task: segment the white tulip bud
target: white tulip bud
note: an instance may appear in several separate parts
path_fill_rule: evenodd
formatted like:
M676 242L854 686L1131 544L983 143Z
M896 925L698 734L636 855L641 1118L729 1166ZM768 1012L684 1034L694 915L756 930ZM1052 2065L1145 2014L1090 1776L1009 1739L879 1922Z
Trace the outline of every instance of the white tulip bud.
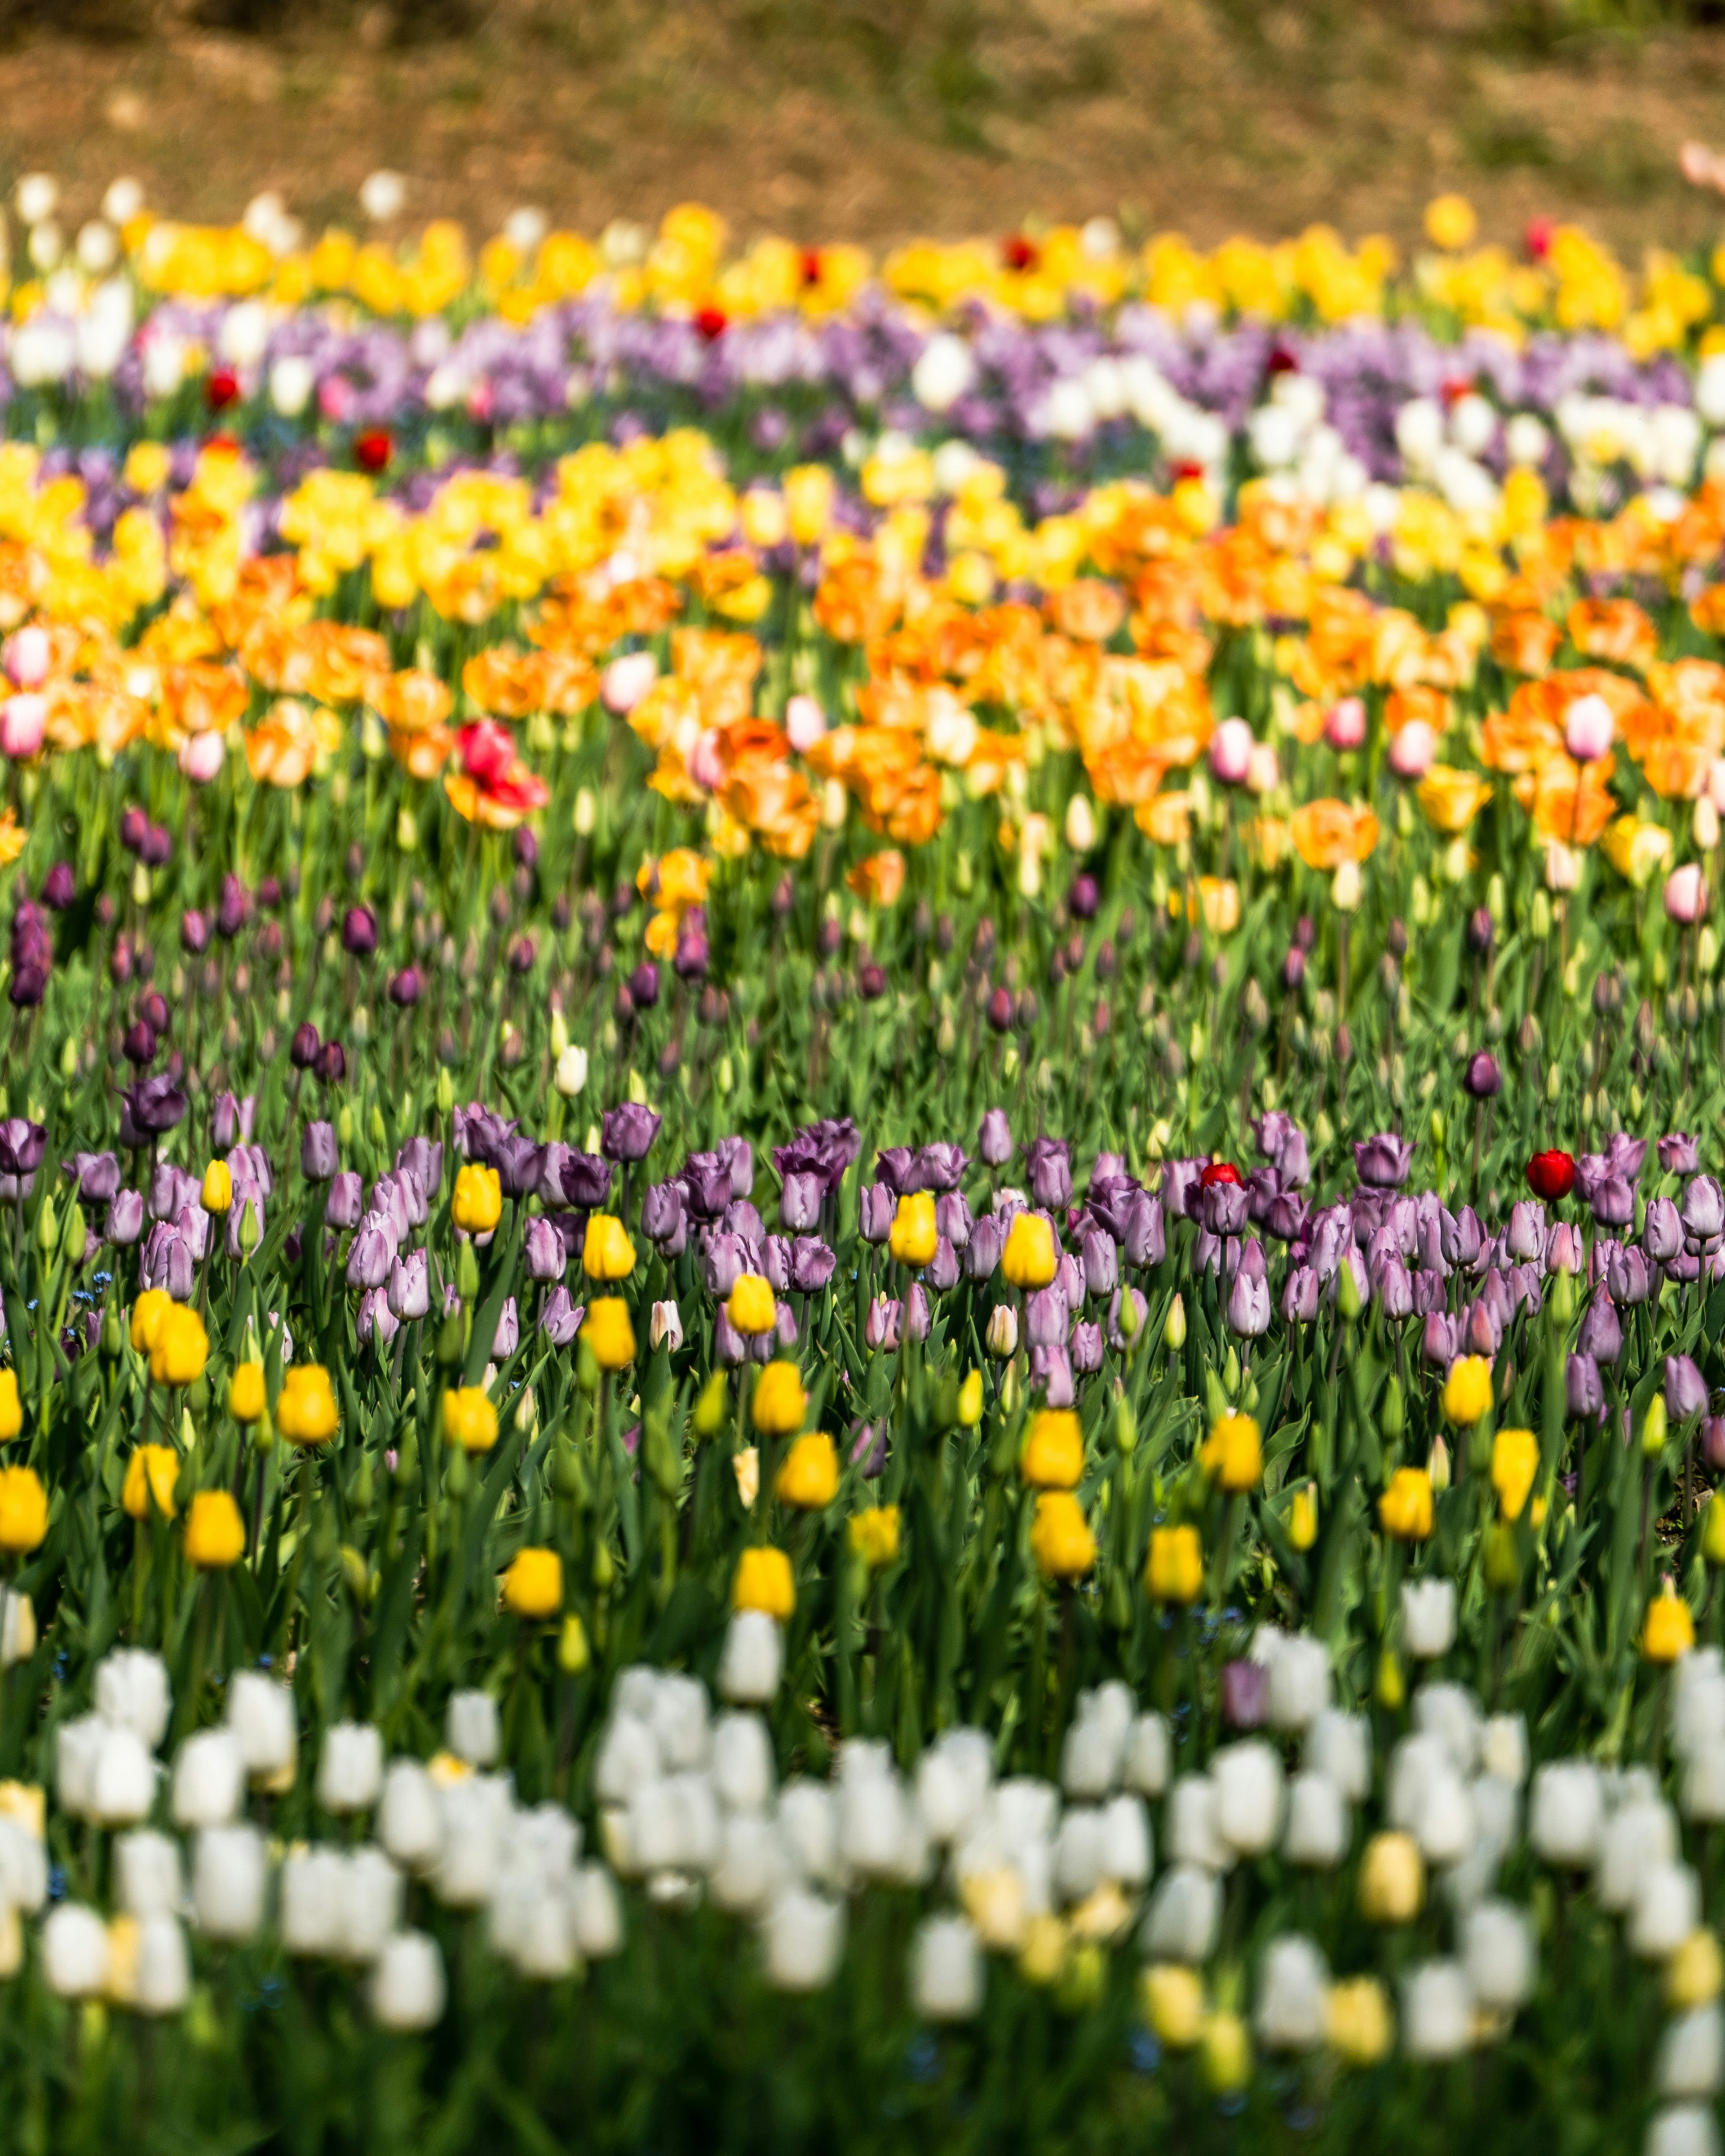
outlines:
M824 1987L834 1974L842 1948L844 1932L844 1905L798 1887L786 1889L772 1905L762 1927L768 1982L776 1989L789 1992L810 1992Z
M627 1802L637 1787L658 1777L662 1767L657 1740L646 1720L623 1709L619 1696L603 1736L594 1774L594 1794L602 1804L614 1805Z
M96 1754L90 1794L90 1816L98 1825L107 1827L132 1825L147 1817L155 1800L157 1764L135 1730L128 1727L110 1726L104 1730Z
M368 1996L372 2017L382 2028L398 2033L417 2032L434 2026L442 2016L447 1993L441 1953L435 1940L425 1933L412 1931L398 1933L387 1942L373 1968Z
M177 1912L183 1892L179 1844L168 1835L151 1830L138 1830L120 1836L114 1845L116 1896L122 1912L140 1920Z
M352 1814L368 1809L376 1802L382 1784L382 1753L381 1733L374 1725L347 1722L332 1724L326 1732L317 1776L316 1794L322 1809L337 1815Z
M228 1825L238 1815L246 1786L246 1764L241 1744L230 1727L214 1727L197 1732L182 1747L173 1774L172 1806L175 1825L186 1830Z
M37 1835L16 1818L0 1817L0 1907L11 1907L31 1916L38 1912L46 1902L49 1883L46 1851Z
M1287 1818L1281 1852L1289 1862L1312 1869L1329 1870L1338 1865L1346 1853L1351 1836L1351 1820L1348 1801L1342 1790L1327 1774L1308 1770L1294 1776L1290 1784Z
M480 1690L463 1690L452 1692L446 1709L445 1742L450 1752L470 1765L489 1768L495 1761L501 1742L498 1705L490 1695Z
M188 2003L191 1989L189 1957L183 1928L177 1915L163 1910L146 1916L140 1924L137 1943L135 1991L131 2003L138 2012L159 2017L181 2013Z
M588 1060L586 1049L572 1044L562 1050L556 1065L553 1082L559 1095L567 1099L573 1099L580 1095L587 1083Z
M1062 1819L1055 1846L1055 1883L1060 1899L1069 1904L1082 1902L1095 1890L1101 1876L1103 1818L1100 1806L1075 1805L1068 1808Z
M1372 1774L1370 1733L1364 1717L1331 1707L1318 1717L1307 1732L1301 1758L1305 1768L1328 1777L1351 1802L1362 1802L1370 1792Z
M783 1667L783 1635L777 1620L761 1610L742 1610L734 1614L729 1625L718 1676L718 1688L722 1697L737 1706L764 1706L771 1702L778 1689Z
M227 1702L227 1724L238 1743L248 1775L255 1781L280 1786L285 1779L290 1782L297 1761L297 1727L292 1689L258 1671L241 1671L229 1677Z
M1066 844L1074 853L1088 854L1096 843L1096 826L1095 814L1089 798L1081 792L1075 792L1068 800L1064 827Z
M1537 1949L1532 1928L1526 1912L1505 1900L1488 1900L1471 1909L1461 1928L1460 1948L1472 1994L1480 2005L1496 2011L1512 2013L1531 1999L1537 1978Z
M1526 1717L1518 1714L1497 1714L1487 1718L1482 1727L1479 1757L1484 1771L1517 1790L1525 1781L1530 1767Z
M1528 1836L1537 1854L1548 1864L1563 1868L1581 1868L1591 1864L1599 1848L1604 1824L1603 1795L1598 1769L1589 1761L1572 1760L1548 1763L1535 1772L1532 1789Z
M1414 1967L1404 1979L1402 2021L1406 2050L1411 2057L1429 2060L1454 2057L1467 2048L1472 2039L1474 2003L1466 1970L1458 1961L1435 1958Z
M763 1812L773 1799L775 1778L770 1738L764 1721L757 1714L734 1712L720 1717L712 1733L712 1772L716 1790L721 1804L732 1812Z
M421 1876L434 1869L441 1851L443 1820L438 1791L425 1768L418 1761L405 1758L392 1760L384 1778L377 1822L377 1839L390 1858L408 1871Z
M1148 1884L1153 1865L1153 1847L1148 1812L1142 1799L1124 1793L1110 1799L1101 1810L1101 1827L1099 1857L1101 1876L1131 1892L1137 1892Z
M110 1948L107 1928L99 1912L82 1903L62 1902L51 1912L44 1928L42 1939L44 1967L49 1987L57 1996L76 1999L98 1997L107 1987L110 1966Z
M1661 2038L1656 2071L1656 2083L1661 2097L1707 2099L1717 2093L1725 2076L1725 2013L1716 2000L1675 2017L1667 2025Z
M961 1916L936 1916L926 1918L919 1928L912 1949L911 1992L913 2002L920 2015L932 2021L952 2021L973 2019L983 2005L984 1974L980 1943L970 1923Z
M655 1350L663 1346L674 1354L682 1347L684 1337L680 1312L675 1300L667 1299L653 1303L649 1321L649 1345Z
M1309 1727L1330 1705L1331 1676L1329 1652L1322 1641L1303 1635L1281 1640L1270 1663L1268 1720L1271 1727L1284 1731L1302 1731Z
M583 1865L577 1872L571 1894L571 1909L577 1945L584 1958L596 1960L613 1956L621 1949L624 1940L623 1907L613 1877L603 1865L596 1862Z
M1646 1875L1656 1866L1673 1864L1678 1858L1680 1846L1676 1820L1667 1805L1654 1797L1636 1797L1619 1804L1604 1826L1598 1846L1595 1890L1603 1906L1618 1915L1628 1912L1637 1898Z
M719 1860L710 1882L714 1900L722 1908L739 1915L757 1916L770 1902L785 1880L786 1856L777 1825L759 1813L733 1813L724 1821Z
M343 1878L335 1953L342 1959L359 1965L374 1962L382 1952L400 1920L403 1891L402 1876L382 1850L370 1844L351 1851L343 1860Z
M1281 1830L1285 1800L1285 1778L1279 1757L1266 1741L1249 1738L1220 1748L1211 1761L1210 1776L1216 1790L1216 1826L1221 1840L1237 1855L1263 1855L1275 1845Z
M1142 1944L1147 1958L1202 1964L1214 1951L1220 1928L1221 1885L1209 1870L1180 1863L1165 1875L1155 1890L1142 1930Z
M264 1843L259 1832L249 1824L206 1830L198 1835L193 1862L193 1900L198 1926L207 1937L235 1943L252 1938L261 1922L266 1876Z
M985 1345L988 1353L997 1360L1008 1361L1017 1353L1019 1341L1018 1314L1012 1305L1003 1302L995 1305L990 1314L985 1334Z
M1409 1654L1419 1659L1436 1659L1448 1651L1455 1639L1456 1602L1455 1583L1445 1578L1403 1581L1401 1596L1404 1642Z
M1159 1798L1167 1786L1170 1763L1170 1748L1168 1726L1163 1716L1153 1712L1136 1717L1128 1732L1123 1758L1123 1779L1127 1787L1149 1799Z
M1419 1731L1440 1739L1458 1773L1465 1776L1473 1774L1479 1762L1482 1729L1477 1702L1466 1687L1451 1682L1421 1685L1413 1699L1414 1725Z
M1254 2026L1260 2043L1271 2051L1304 2051L1317 2047L1326 2040L1328 1971L1322 1953L1312 1940L1301 1935L1286 1935L1270 1943L1260 1966Z
M943 1732L919 1761L916 1781L916 1804L932 1839L939 1845L954 1842L971 1827L985 1802L993 1775L993 1747L984 1731L960 1727Z
M281 1867L278 1923L284 1947L290 1955L323 1958L335 1955L341 1935L345 1870L340 1851L331 1847L314 1847L290 1851Z
M841 1875L839 1852L838 1809L834 1790L828 1785L799 1779L787 1784L781 1794L778 1820L789 1853L803 1877L810 1881L837 1883Z
M1645 2145L1645 2156L1719 2156L1719 2137L1710 2107L1700 2105L1675 2105L1660 2111L1651 2121Z
M160 1656L145 1650L127 1648L114 1650L98 1665L95 1673L95 1706L97 1713L108 1722L133 1729L147 1749L155 1750L166 1734L172 1702L167 1666Z
M1227 1869L1230 1858L1219 1831L1217 1787L1210 1776L1189 1774L1177 1777L1169 1792L1164 1832L1169 1856L1176 1864L1199 1866L1211 1871Z
M1699 1886L1695 1872L1680 1862L1652 1865L1645 1874L1630 1915L1627 1933L1632 1952L1649 1960L1669 1958L1701 1922Z
M1447 1763L1428 1782L1419 1807L1414 1830L1426 1862L1436 1866L1453 1864L1466 1854L1476 1838L1473 1808L1466 1784Z
M667 1772L687 1771L706 1764L710 1743L706 1691L699 1680L691 1676L660 1672L655 1687L649 1718L663 1765Z
M10 1667L28 1660L34 1654L39 1640L32 1598L14 1589L6 1589L0 1596L0 1667Z
M502 1821L509 1801L506 1784L488 1775L472 1775L449 1784L439 1793L444 1821L442 1842L434 1879L434 1889L445 1905L457 1908L478 1907L490 1897L500 1865Z

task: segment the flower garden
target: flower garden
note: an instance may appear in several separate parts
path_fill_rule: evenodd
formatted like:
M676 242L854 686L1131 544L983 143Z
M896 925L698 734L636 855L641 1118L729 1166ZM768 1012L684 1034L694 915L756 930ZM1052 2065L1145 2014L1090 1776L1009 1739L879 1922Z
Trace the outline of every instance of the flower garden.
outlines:
M1414 257L1327 232L1211 252L1096 223L890 254L732 240L699 208L585 239L522 212L480 249L436 225L402 249L299 227L266 196L231 230L176 225L123 182L74 235L42 177L23 182L0 357L0 879L8 913L0 1195L0 2107L20 2151L619 2149L1521 2148L1706 2156L1725 2078L1725 256L1624 264L1573 227L1481 246L1464 201L1440 199Z

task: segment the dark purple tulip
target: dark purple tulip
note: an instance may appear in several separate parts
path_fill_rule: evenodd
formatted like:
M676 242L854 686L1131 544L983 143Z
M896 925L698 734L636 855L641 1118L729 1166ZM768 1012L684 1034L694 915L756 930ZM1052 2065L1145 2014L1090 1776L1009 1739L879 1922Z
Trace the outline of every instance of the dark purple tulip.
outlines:
M163 1135L183 1120L187 1108L186 1096L167 1073L139 1081L123 1096L134 1129L150 1137Z
M341 1230L356 1226L362 1217L363 1195L362 1179L357 1171L345 1171L332 1175L323 1214L326 1224Z
M1685 1424L1703 1414L1708 1405L1708 1390L1697 1365L1688 1356L1666 1356L1664 1368L1664 1390L1666 1409L1671 1423Z
M896 1202L895 1194L885 1183L877 1183L863 1188L860 1199L860 1231L865 1240L875 1245L886 1244L890 1235L895 1215Z
M369 906L360 904L348 908L344 915L341 931L341 940L344 949L352 957L367 957L376 951L377 941L377 918Z
M509 1131L489 1151L489 1163L497 1172L503 1196L517 1199L536 1190L542 1163L542 1147L523 1133Z
M109 967L110 979L116 987L122 987L130 981L134 969L134 947L127 938L123 936L117 938L110 955Z
M921 1178L922 1166L920 1156L916 1148L906 1147L888 1147L879 1149L876 1163L878 1181L896 1198L919 1192L924 1188Z
M322 1045L316 1027L307 1019L295 1029L290 1048L290 1060L294 1067L303 1070L312 1068L317 1060Z
M391 1003L398 1008L410 1008L418 1004L424 992L424 979L418 968L410 964L393 975L388 982L387 992Z
M1468 1062L1463 1081L1466 1091L1476 1100L1493 1098L1502 1089L1502 1070L1496 1057L1487 1050L1476 1051Z
M1316 1321L1319 1307L1320 1284L1317 1272L1310 1265L1292 1266L1286 1278L1281 1301L1281 1312L1284 1321L1291 1324L1309 1324Z
M307 1124L301 1138L301 1169L307 1180L323 1183L336 1174L339 1166L339 1154L334 1127L327 1121L315 1121Z
M1088 873L1081 873L1074 879L1068 895L1069 909L1075 919L1086 921L1095 917L1100 904L1100 892L1096 879Z
M210 932L208 918L196 909L187 909L182 911L180 931L181 947L187 953L195 956L203 954L208 945Z
M1221 1676L1221 1698L1223 1717L1230 1727L1247 1732L1262 1727L1268 1717L1270 1674L1269 1665L1248 1660L1234 1660L1224 1664Z
M1615 1365L1623 1348L1621 1327L1615 1306L1609 1295L1596 1293L1584 1315L1578 1334L1578 1350L1599 1364Z
M1360 1183L1373 1188L1398 1188L1404 1183L1411 1166L1414 1150L1413 1143L1393 1134L1383 1133L1354 1143L1357 1173Z
M887 983L885 970L872 959L866 959L860 967L857 976L858 993L865 1002L875 1002L885 994Z
M1573 1353L1567 1358L1565 1376L1567 1413L1571 1419L1592 1419L1602 1414L1604 1408L1604 1391L1599 1367L1593 1356L1584 1353Z
M1467 924L1466 937L1469 947L1475 956L1482 957L1490 954L1495 938L1495 926L1491 914L1486 907L1481 906L1473 911Z
M716 1152L691 1153L679 1178L683 1192L685 1212L697 1222L709 1221L721 1216L731 1201L731 1179L727 1164Z
M145 1020L139 1019L126 1029L122 1043L122 1051L126 1060L139 1068L147 1067L155 1060L157 1046L156 1033Z
M602 1121L602 1151L608 1160L631 1163L644 1159L660 1129L661 1118L656 1112L644 1105L627 1102L603 1111Z
M218 933L223 940L231 942L239 936L245 924L249 911L246 892L238 876L231 873L224 876L219 899L216 924Z
M1646 1209L1642 1242L1650 1260L1663 1265L1676 1256L1683 1246L1684 1235L1683 1223L1676 1204L1667 1197L1651 1199Z
M673 969L680 979L686 981L703 978L710 969L711 952L704 908L692 908L680 924L672 961Z
M659 998L660 983L658 966L650 960L644 960L629 975L628 987L632 1003L639 1010L655 1007Z
M1709 1471L1717 1475L1725 1471L1725 1417L1708 1417L1702 1423L1701 1435L1702 1456Z
M140 851L140 857L146 866L153 868L165 865L172 855L172 837L165 826L152 824L147 827Z
M110 1203L105 1231L108 1240L118 1246L125 1247L136 1244L143 1232L145 1209L142 1194L137 1191L124 1188L116 1191Z
M978 1145L979 1155L984 1164L997 1169L1009 1162L1013 1150L1013 1142L1009 1121L1004 1110L995 1107L987 1111L983 1117Z
M836 1192L847 1169L860 1155L861 1137L852 1118L824 1119L798 1132L788 1146L776 1149L773 1160L782 1177L794 1171L818 1173L829 1196Z
M1051 1211L1066 1207L1070 1202L1072 1186L1069 1143L1065 1141L1044 1137L1033 1140L1024 1148L1029 1184L1036 1205Z
M608 1159L571 1149L566 1151L561 1163L561 1187L563 1198L570 1205L584 1209L601 1209L608 1201L614 1170ZM665 1189L675 1186L658 1186Z
M544 1306L540 1320L541 1329L554 1348L566 1348L574 1340L585 1310L572 1305L567 1286L561 1283L553 1288Z
M74 903L76 894L74 875L70 864L63 860L53 865L44 879L42 893L42 902L54 911L65 911Z
M952 1244L955 1250L962 1252L967 1246L972 1232L973 1220L968 1205L960 1192L952 1189L940 1195L936 1201L936 1219L937 1232Z
M967 1278L978 1282L989 1280L998 1270L1004 1251L1007 1224L1000 1216L991 1214L977 1216L963 1253L963 1265Z
M96 1153L79 1152L70 1161L62 1161L63 1172L74 1181L79 1198L94 1204L111 1202L119 1189L121 1173L117 1156L110 1151Z
M685 1219L684 1194L681 1187L675 1182L649 1186L644 1195L642 1207L642 1231L655 1243L665 1243L675 1235Z
M792 1244L790 1262L790 1284L798 1293L814 1293L824 1289L830 1281L836 1266L835 1253L818 1237L798 1236Z
M1712 1249L1725 1233L1725 1196L1718 1182L1712 1176L1697 1174L1685 1187L1679 1215L1686 1243L1692 1250L1698 1252Z
M129 807L122 813L119 829L121 842L124 849L136 855L141 852L149 828L147 817L141 807Z
M936 1142L922 1147L918 1157L921 1189L941 1194L957 1191L968 1162L961 1147L952 1142Z
M1697 1141L1692 1135L1675 1132L1661 1137L1657 1144L1657 1158L1661 1172L1667 1174L1692 1175L1697 1171L1699 1164Z
M38 963L28 961L15 966L8 987L8 998L16 1009L33 1009L39 1007L45 998L48 982L48 969Z
M328 1086L339 1084L344 1081L347 1070L345 1054L341 1044L334 1040L324 1043L319 1052L316 1074L321 1083Z
M793 1173L786 1177L780 1197L779 1214L781 1224L792 1233L804 1233L819 1226L824 1189L819 1178L810 1173Z

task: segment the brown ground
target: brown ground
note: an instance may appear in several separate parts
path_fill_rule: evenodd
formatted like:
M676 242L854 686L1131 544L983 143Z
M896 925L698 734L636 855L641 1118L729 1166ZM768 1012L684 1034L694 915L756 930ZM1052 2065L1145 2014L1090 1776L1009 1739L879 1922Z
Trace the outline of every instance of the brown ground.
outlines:
M691 195L716 205L741 228L879 243L921 232L953 235L1105 211L1211 243L1236 228L1273 237L1325 218L1352 236L1379 228L1407 239L1433 191L1459 185L1480 205L1487 233L1513 240L1532 213L1576 215L1625 249L1709 239L1725 226L1725 203L1686 188L1676 171L1677 146L1692 134L1725 149L1725 29L1557 35L1575 0L1298 0L1273 8L1240 0L485 0L486 20L463 42L403 44L388 7L372 3L352 32L266 42L167 21L152 37L81 42L39 35L0 54L0 105L11 172L44 166L61 176L74 221L117 172L136 172L160 208L196 217L234 216L252 191L273 185L310 223L357 220L353 190L380 163L410 176L409 218L449 212L486 228L524 201L591 233L616 214L645 218ZM408 23L429 0L396 0Z

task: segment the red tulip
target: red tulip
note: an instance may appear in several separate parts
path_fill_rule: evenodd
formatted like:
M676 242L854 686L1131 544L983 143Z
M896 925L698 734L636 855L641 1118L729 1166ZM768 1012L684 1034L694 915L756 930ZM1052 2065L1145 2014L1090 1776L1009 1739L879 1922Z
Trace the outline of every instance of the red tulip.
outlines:
M1002 256L1005 266L1013 272L1021 274L1033 270L1039 262L1039 252L1034 242L1022 234L1014 234L1003 242Z
M1537 1196L1544 1200L1557 1201L1567 1196L1574 1187L1576 1172L1574 1160L1567 1152L1549 1149L1531 1157L1527 1169L1527 1182Z
M694 316L694 325L701 339L709 343L716 341L725 331L727 326L727 317L724 311L714 306L703 306Z
M211 411L219 411L239 400L240 391L237 375L231 367L220 367L212 372L206 382L206 400Z
M1201 1173L1200 1185L1206 1188L1220 1184L1238 1185L1242 1181L1238 1170L1232 1163L1224 1161L1214 1163L1206 1167Z
M388 430L380 428L360 433L354 443L354 454L356 461L362 471L374 475L382 473L389 464L393 451L392 439Z

